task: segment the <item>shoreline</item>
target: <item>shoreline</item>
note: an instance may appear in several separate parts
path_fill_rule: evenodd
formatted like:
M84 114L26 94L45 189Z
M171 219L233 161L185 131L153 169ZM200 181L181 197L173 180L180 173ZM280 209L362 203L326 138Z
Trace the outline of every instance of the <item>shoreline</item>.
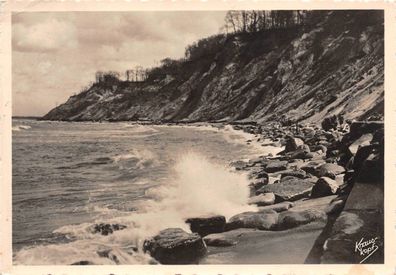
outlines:
M383 122L365 122L339 123L326 130L319 126L303 125L282 126L276 122L265 125L252 124L202 123L187 123L145 124L129 122L133 125L171 126L190 127L212 127L218 131L228 127L245 137L247 145L262 146L273 146L283 151L265 155L261 154L246 160L235 160L230 164L236 171L248 174L250 193L248 204L257 206L258 211L240 213L228 219L221 215L213 216L191 217L185 221L190 227L191 233L175 228L164 229L157 235L144 241L143 252L150 253L154 260L149 263L174 264L245 264L284 263L291 264L314 263L359 263L359 255L353 252L354 240L364 232L368 239L372 235L379 238L381 246L378 253L367 261L371 263L383 263L383 220L383 181L378 173L378 169L383 171ZM102 234L111 234L117 230L122 230L122 225L114 225L100 224L96 230ZM328 244L339 240L340 228L348 248L340 251L336 248L327 248ZM356 222L365 224L354 233L353 237L344 235ZM374 192L375 194L367 206L356 202L357 193L362 200ZM110 253L99 254L118 265L117 256ZM96 264L82 260L72 264ZM371 215L371 211L376 211L376 215ZM367 173L373 175L367 179Z
M360 196L370 196L370 189L379 189L374 198L377 214L383 217L383 180L378 173L378 166L383 167L380 148L383 144L383 122L354 122L350 124L339 123L331 129L299 125L293 126L232 125L233 129L255 135L256 141L267 139L278 145L285 145L285 150L275 155L262 156L245 161L237 160L232 163L236 170L249 173L251 194L248 203L258 205L259 211L241 213L221 222L219 216L192 217L186 221L194 233L183 235L175 229L165 229L152 239L145 241L144 250L152 255L159 262L165 264L184 264L188 263L211 264L247 264L280 263L296 264L311 263L357 263L361 260L359 254L354 253L354 240L364 232L370 232L384 243L383 222L367 214L374 209L359 206L352 209L360 215L345 219L349 214L351 201L357 200L354 195L363 184L367 189L359 192ZM174 248L161 247L161 242L172 239L176 242L171 245L184 245L189 237L194 238L200 237L200 241L195 241L206 248L205 252L184 249L182 253L190 255L189 259L183 259ZM340 237L344 238L348 250L326 247ZM366 261L368 263L383 263L383 244L376 255ZM376 165L369 164L368 150L378 158ZM354 235L345 234L359 221L365 225L354 229ZM351 168L351 161L358 156L360 167ZM360 176L371 172L374 176L367 181ZM248 140L247 145L254 141Z

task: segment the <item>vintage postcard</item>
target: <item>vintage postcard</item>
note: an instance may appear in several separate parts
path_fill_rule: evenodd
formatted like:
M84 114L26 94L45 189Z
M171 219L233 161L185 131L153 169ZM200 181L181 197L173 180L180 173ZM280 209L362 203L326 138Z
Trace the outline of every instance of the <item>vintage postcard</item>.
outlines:
M393 3L298 2L127 2L107 2L7 1L1 3L1 184L0 273L9 274L395 274L395 227L394 146L395 102L393 98L395 67L396 18Z

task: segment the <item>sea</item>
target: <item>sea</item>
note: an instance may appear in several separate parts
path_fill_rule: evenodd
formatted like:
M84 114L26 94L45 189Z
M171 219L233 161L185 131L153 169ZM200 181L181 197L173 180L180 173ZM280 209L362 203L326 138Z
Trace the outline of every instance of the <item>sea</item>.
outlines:
M13 262L17 265L68 265L82 261L97 264L148 264L153 262L149 255L142 251L142 242L166 228L181 228L190 232L184 219L205 215L220 214L228 218L240 212L255 210L254 206L247 205L249 193L247 174L235 170L229 163L238 160L247 160L258 156L276 152L279 148L264 144L254 135L235 130L231 126L191 125L147 125L129 122L110 123L80 122L61 122L13 119L12 126L12 223ZM106 235L94 232L94 226L101 223L125 225L125 229Z

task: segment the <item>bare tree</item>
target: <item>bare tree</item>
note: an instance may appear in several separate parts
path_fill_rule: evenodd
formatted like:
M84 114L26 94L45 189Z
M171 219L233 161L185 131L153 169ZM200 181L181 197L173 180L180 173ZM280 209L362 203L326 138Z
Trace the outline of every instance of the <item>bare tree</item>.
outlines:
M250 11L228 11L225 17L225 25L224 29L228 32L228 30L232 29L234 33L242 32L243 33L250 32L252 33L262 31L267 29L284 28L289 28L295 25L301 25L306 23L307 19L307 15L310 15L309 17L314 19L317 18L319 13L315 13L313 17L310 12L306 11L278 10L264 11L252 10Z

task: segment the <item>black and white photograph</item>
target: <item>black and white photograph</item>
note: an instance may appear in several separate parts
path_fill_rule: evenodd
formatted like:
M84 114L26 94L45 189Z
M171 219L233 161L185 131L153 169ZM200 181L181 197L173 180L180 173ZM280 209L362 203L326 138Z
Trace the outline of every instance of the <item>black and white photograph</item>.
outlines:
M21 11L11 13L12 87L12 264L17 266L76 265L150 265L385 264L384 201L384 102L384 9L294 9L229 9L225 10L91 11Z

